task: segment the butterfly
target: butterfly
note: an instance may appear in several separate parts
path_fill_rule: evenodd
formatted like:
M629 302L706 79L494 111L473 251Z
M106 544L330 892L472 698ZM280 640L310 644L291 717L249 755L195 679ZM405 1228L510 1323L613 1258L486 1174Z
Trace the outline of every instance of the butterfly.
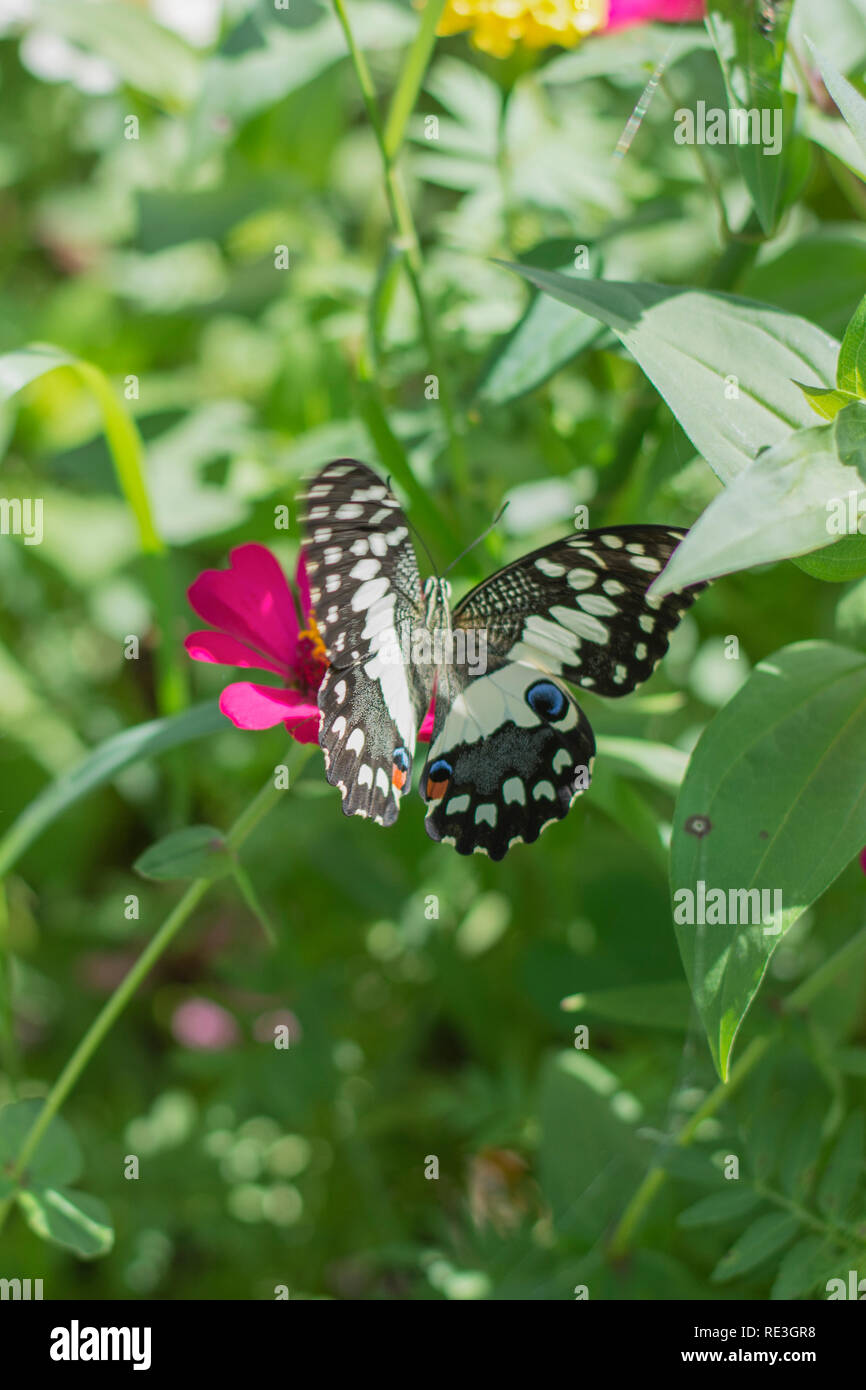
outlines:
M418 788L427 804L425 828L432 839L453 845L460 853L482 852L499 861L515 843L533 842L548 825L563 818L591 778L596 745L590 723L564 681L608 698L626 695L648 678L667 650L669 635L704 584L659 598L647 592L686 533L678 527L629 525L574 533L523 556L479 584L452 609L447 579L421 578L406 518L391 490L369 466L349 458L329 462L308 484L302 498L305 553L314 615L330 663L319 690L320 730L327 780L341 791L344 812L388 825L397 819L401 796L410 788L418 730L433 699L433 732Z

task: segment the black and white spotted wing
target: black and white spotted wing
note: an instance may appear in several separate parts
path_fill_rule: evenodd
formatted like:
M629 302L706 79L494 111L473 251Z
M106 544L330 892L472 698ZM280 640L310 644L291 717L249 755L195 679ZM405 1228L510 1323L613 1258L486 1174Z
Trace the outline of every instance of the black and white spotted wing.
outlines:
M314 613L330 665L319 691L320 742L324 752L327 780L341 790L344 812L365 816L386 825L397 819L400 795L409 787L418 728L432 696L432 670L412 667L403 660L402 634L415 628L423 613L418 568L404 515L394 495L371 469L351 459L339 459L328 465L312 480L304 497L305 552Z
M618 697L629 693L648 678L667 651L669 635L704 584L658 598L647 593L686 533L682 529L652 525L630 525L576 533L528 554L481 583L458 604L453 614L454 627L486 631L489 666L523 660L605 697Z
M443 673L444 688L437 693L437 710L432 741L420 788L428 806L425 827L432 839L452 844L462 854L481 852L499 861L514 843L535 841L546 826L564 817L578 795L589 787L595 750L594 736L588 719L564 686L527 661L511 661L472 678L457 666Z
M514 843L534 841L547 825L565 816L576 797L589 786L596 743L588 720L562 683L563 679L608 696L624 695L648 678L667 650L669 634L703 585L659 599L646 594L685 533L677 529L654 526L628 526L575 534L531 553L483 582L460 602L453 615L455 630L473 634L476 662L482 634L486 649L486 673L472 677L463 663L447 668L437 699L437 719L420 789L428 804L426 827L432 838L453 844L462 853L479 851L499 860Z

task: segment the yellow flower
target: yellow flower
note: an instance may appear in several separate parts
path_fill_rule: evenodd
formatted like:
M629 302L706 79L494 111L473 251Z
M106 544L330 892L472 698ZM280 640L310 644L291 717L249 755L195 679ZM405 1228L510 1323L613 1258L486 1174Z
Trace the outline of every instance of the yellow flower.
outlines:
M448 0L437 30L439 35L445 36L471 30L470 39L474 46L496 57L508 57L517 45L537 50L553 44L569 47L576 45L584 35L604 27L608 13L608 0Z

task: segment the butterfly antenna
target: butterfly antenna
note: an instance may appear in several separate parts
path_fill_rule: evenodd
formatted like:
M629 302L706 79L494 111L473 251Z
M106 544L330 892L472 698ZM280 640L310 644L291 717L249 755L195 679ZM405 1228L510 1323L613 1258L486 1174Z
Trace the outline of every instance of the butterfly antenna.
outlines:
M500 508L490 525L448 565L441 577L445 577L459 562L479 544L495 529L509 504L506 500Z
M426 543L422 534L407 515L405 518L409 528L423 550L430 564L433 573L438 577L438 570L434 559ZM386 479L386 483L389 489L393 492L391 481L391 475L387 475Z
M665 70L674 47L672 42L654 70L630 116L614 151L614 158L621 158L627 153L640 126Z

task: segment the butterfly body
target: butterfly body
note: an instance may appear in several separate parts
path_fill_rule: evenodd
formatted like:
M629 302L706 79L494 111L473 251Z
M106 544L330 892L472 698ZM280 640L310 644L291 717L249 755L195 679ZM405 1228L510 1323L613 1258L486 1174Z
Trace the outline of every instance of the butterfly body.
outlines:
M564 681L613 698L628 693L649 676L667 649L667 637L700 587L660 599L646 593L685 533L672 527L635 526L576 533L521 558L477 586L452 609L448 581L435 577L422 583L404 515L389 488L366 465L344 458L326 466L312 481L306 494L305 545L314 609L330 664L319 692L320 732L328 780L341 790L344 811L391 825L410 785L418 730L433 700L433 733L418 787L427 804L426 829L431 838L499 860L514 843L534 841L546 826L566 815L575 798L589 786L596 743L588 720Z

